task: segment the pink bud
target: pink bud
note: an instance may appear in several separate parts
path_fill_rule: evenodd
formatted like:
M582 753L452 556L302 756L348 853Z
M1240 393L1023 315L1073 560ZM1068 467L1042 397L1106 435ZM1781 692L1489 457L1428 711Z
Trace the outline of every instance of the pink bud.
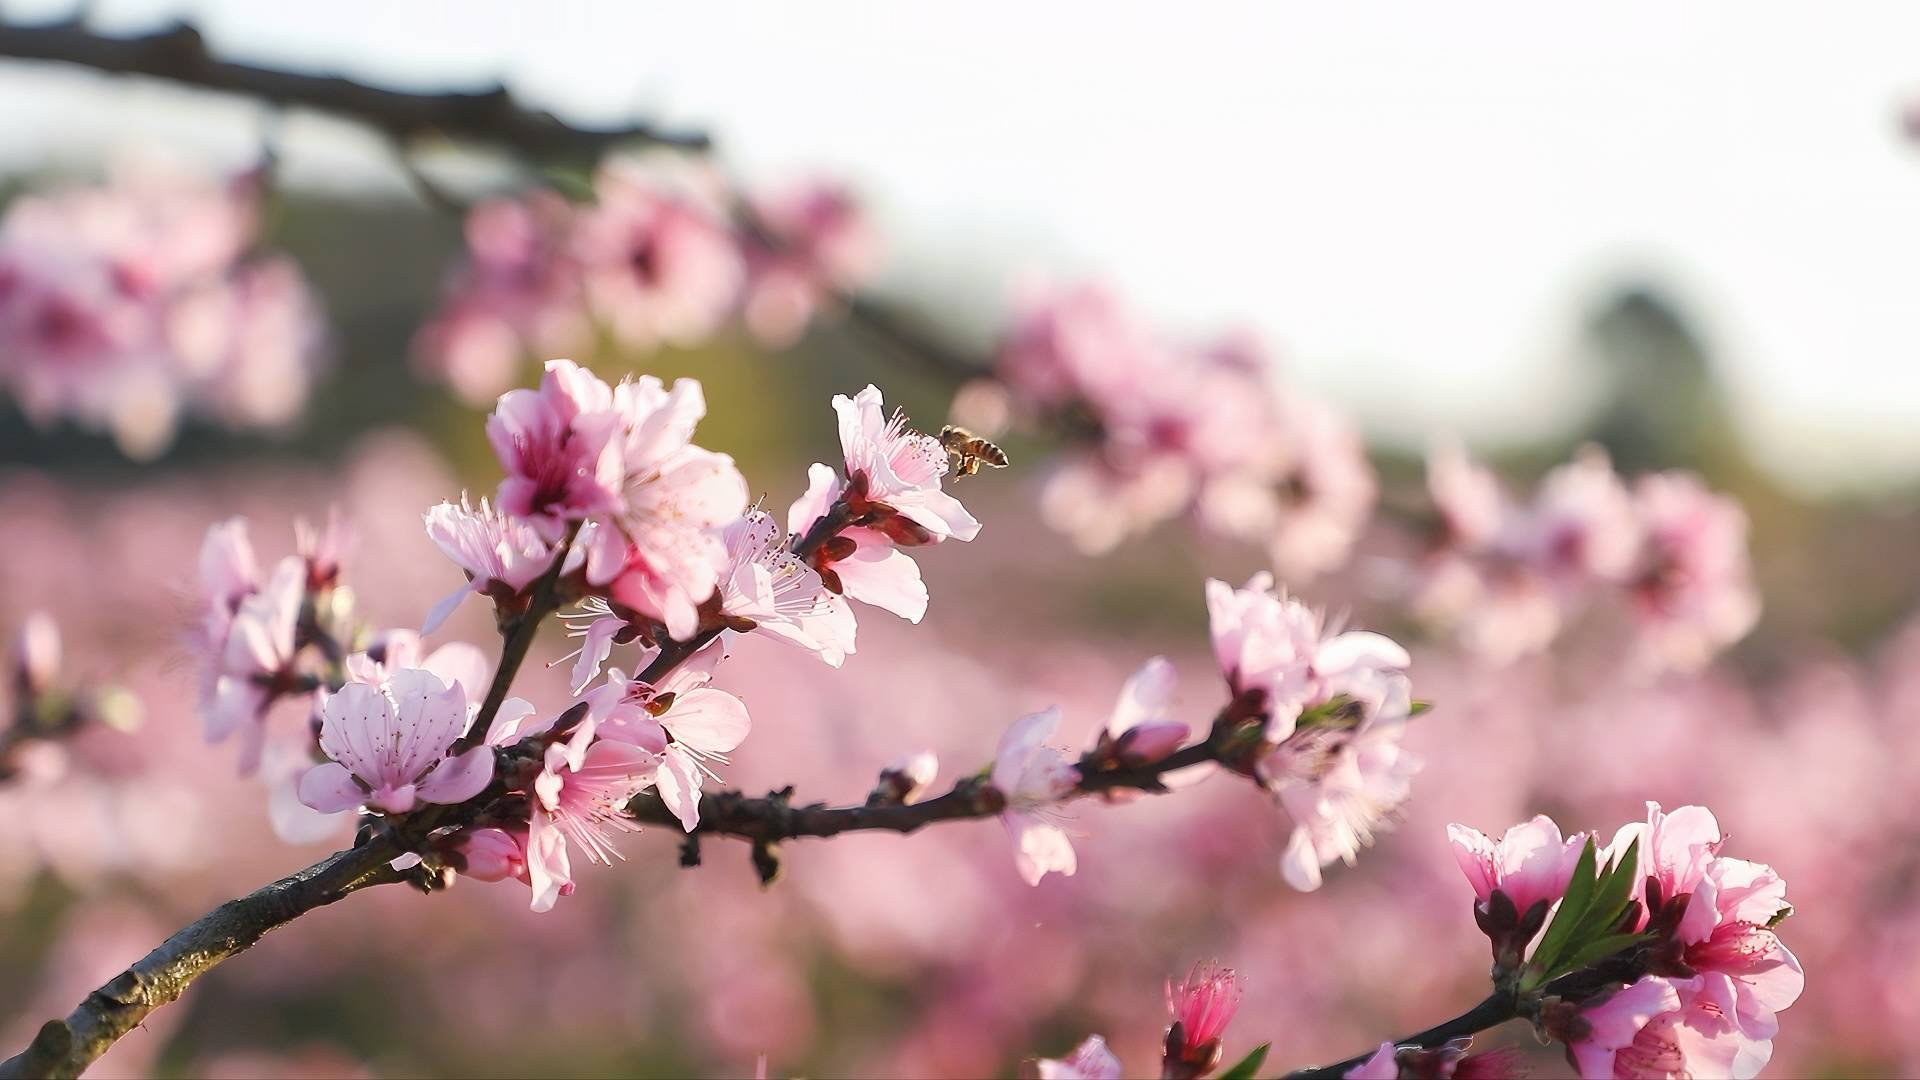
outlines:
M874 801L893 803L910 804L920 799L936 778L938 766L937 758L933 751L924 751L902 756L889 763L882 769L873 796Z
M480 881L494 882L515 878L524 878L526 874L525 845L524 834L517 835L498 828L482 828L469 830L462 834L457 850L466 862L465 875Z
M1129 765L1145 765L1159 761L1182 747L1190 734L1186 724L1177 722L1156 722L1139 725L1124 732L1117 743L1122 761Z
M1233 970L1209 963L1195 966L1183 983L1168 982L1166 989L1167 1006L1174 1022L1165 1049L1168 1062L1188 1066L1192 1076L1202 1075L1218 1063L1221 1037L1237 1011L1244 987Z
M14 642L11 659L15 684L22 698L30 698L46 693L58 677L62 656L61 640L57 624L43 612L33 612L23 623Z

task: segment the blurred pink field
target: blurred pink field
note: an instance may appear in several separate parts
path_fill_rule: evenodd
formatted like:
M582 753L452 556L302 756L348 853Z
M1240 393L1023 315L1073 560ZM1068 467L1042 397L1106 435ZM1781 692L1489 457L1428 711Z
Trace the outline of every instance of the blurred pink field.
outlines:
M1249 333L1167 333L1101 283L1062 283L1045 266L984 321L945 311L937 289L877 293L886 241L851 189L833 178L741 186L703 149L597 162L460 192L417 177L425 205L336 198L277 184L275 160L186 174L28 175L0 211L0 630L20 641L0 725L0 1056L220 902L352 845L357 827L405 851L388 882L315 909L200 978L122 1037L87 1074L109 1076L1096 1075L1053 1071L1090 1034L1150 1076L1167 1043L1170 1000L1188 1033L1231 1021L1201 1074L1272 1042L1263 1075L1339 1060L1465 1012L1487 995L1489 885L1463 878L1450 824L1494 835L1543 813L1572 833L1611 838L1648 808L1711 807L1725 843L1696 859L1764 863L1786 883L1792 918L1716 915L1692 876L1643 853L1646 878L1690 881L1708 927L1790 948L1792 1010L1741 1016L1707 1043L1765 1059L1768 1076L1920 1072L1920 565L1911 497L1791 495L1750 460L1703 335L1658 290L1627 289L1586 328L1606 397L1587 419L1527 444L1375 439L1337 396ZM575 665L582 640L549 623L510 691L549 726L494 737L484 679L430 684L460 694L457 728L413 758L386 744L342 750L345 695L405 708L399 669L434 664L381 653L472 579L422 650L471 641L492 665L520 611L615 633L611 678ZM761 847L739 842L713 795L857 807L905 755L930 751L964 818ZM1494 1030L1474 1050L1518 1046L1538 1075L1567 1075L1612 995L1651 978L1693 985L1706 934L1685 961L1633 952L1631 971L1564 1014ZM209 529L241 517L260 567L222 596ZM706 750L686 718L697 693L736 696L752 717ZM1632 941L1579 970L1680 935L1634 880ZM289 577L283 656L234 644ZM614 746L646 776L589 799L583 755ZM1660 1020L1635 1019L1617 1075L1679 1075L1639 1059ZM295 522L344 524L338 581ZM439 506L472 550L428 534L437 504L492 499L485 513ZM547 151L529 137L456 131L540 163ZM1262 633L1289 619L1286 656L1257 673ZM1172 982L1229 967L1199 1002Z

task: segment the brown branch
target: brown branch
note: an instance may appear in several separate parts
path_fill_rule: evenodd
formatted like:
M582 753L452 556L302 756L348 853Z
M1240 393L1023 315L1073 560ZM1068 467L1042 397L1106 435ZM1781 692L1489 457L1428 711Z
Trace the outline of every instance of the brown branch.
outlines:
M944 795L914 803L832 806L822 803L792 806L790 789L754 799L734 790L702 795L696 835L731 836L764 846L792 839L829 837L852 831L886 831L908 834L935 822L989 818L1005 810L1005 798L977 775L960 780ZM1070 799L1119 790L1165 793L1164 775L1183 768L1219 760L1209 740L1186 747L1154 764L1130 769L1085 771ZM678 827L679 821L655 793L644 792L629 803L628 809L638 821Z
M266 933L298 917L368 887L400 881L404 875L389 865L400 852L389 840L376 838L361 846L337 853L299 872L221 906L169 938L155 950L92 993L65 1018L47 1022L24 1051L0 1064L0 1078L77 1076L122 1036L141 1024L149 1013L179 997L195 980L226 959L254 945Z
M469 92L413 93L372 86L339 76L307 73L217 59L209 50L199 30L185 23L160 32L125 38L95 34L80 19L26 27L0 22L0 57L66 63L113 74L151 77L208 90L254 98L280 106L309 108L350 118L402 142L426 135L440 135L505 147L536 159L592 159L622 144L652 144L704 151L711 144L708 134L690 130L666 130L645 124L597 128L574 126L545 111L522 106L504 87Z

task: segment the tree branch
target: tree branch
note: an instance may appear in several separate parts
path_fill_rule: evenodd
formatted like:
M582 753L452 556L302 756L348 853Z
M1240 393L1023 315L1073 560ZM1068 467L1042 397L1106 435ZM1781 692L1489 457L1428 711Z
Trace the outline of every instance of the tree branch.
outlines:
M1429 1049L1440 1046L1454 1039L1467 1037L1518 1017L1518 1003L1512 995L1496 992L1466 1012L1426 1030L1394 1040L1396 1047L1416 1046ZM1305 1068L1286 1074L1289 1079L1306 1080L1310 1078L1338 1078L1368 1060L1378 1051L1376 1047L1348 1059L1328 1065Z
M401 881L404 875L389 865L401 851L389 840L378 836L364 845L337 853L297 873L224 904L167 939L158 948L89 995L68 1017L47 1022L25 1050L0 1064L0 1077L75 1077L154 1010L176 999L196 980L224 960L254 945L269 931L364 888Z
M281 106L310 108L350 118L400 141L435 134L505 147L537 159L595 158L621 144L654 144L701 151L710 147L709 135L695 130L665 130L645 124L600 128L574 127L548 112L523 106L503 87L471 92L415 93L375 87L338 76L312 74L221 60L211 54L200 32L186 22L160 32L124 38L95 34L80 19L25 27L0 21L0 57L66 63L113 74L146 76L213 91L251 97Z
M791 788L754 799L734 790L703 795L695 835L731 836L762 845L798 838L825 838L853 831L886 831L908 834L935 822L989 818L1005 810L1005 798L976 775L961 780L944 795L914 803L835 806L819 803L796 807L791 804ZM1151 765L1130 769L1084 773L1071 799L1117 790L1165 793L1164 776L1179 769L1218 760L1209 741L1187 747ZM641 822L679 827L678 819L653 792L644 792L629 803L629 812Z

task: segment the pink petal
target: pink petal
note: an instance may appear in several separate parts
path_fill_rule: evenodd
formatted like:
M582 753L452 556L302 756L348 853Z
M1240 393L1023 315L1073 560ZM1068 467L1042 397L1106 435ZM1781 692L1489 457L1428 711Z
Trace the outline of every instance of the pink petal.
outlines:
M838 575L847 596L886 609L914 623L921 621L928 606L928 594L917 565L911 558L868 529L852 529L843 534L854 539L859 546L851 557L833 564L832 568Z
M347 768L336 762L325 762L312 767L299 778L297 790L300 802L324 815L357 808L365 804L367 793L354 780Z
M492 779L494 766L493 748L479 745L457 756L443 760L430 771L417 785L417 795L422 801L445 804L456 804L472 798L480 793Z
M750 732L751 722L746 706L736 697L724 691L702 687L675 698L671 709L659 719L677 742L704 754L724 754L737 748Z

